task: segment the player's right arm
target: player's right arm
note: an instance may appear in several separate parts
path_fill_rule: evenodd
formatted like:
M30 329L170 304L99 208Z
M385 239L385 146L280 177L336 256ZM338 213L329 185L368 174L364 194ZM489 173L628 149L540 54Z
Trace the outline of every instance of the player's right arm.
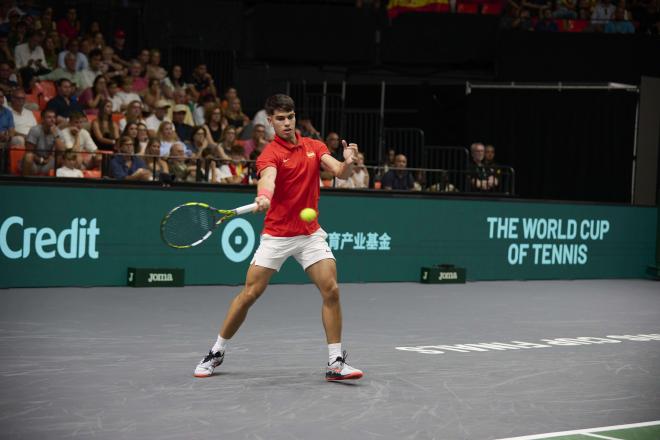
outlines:
M254 211L257 212L267 211L270 206L270 202L274 193L275 187L275 183L277 172L276 168L273 166L269 166L261 170L257 188L257 195L255 199L256 207Z

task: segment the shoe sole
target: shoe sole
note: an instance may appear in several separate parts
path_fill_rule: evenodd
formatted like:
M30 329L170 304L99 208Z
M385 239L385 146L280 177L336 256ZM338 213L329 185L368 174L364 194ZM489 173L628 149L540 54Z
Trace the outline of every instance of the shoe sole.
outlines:
M326 381L332 381L351 380L355 380L359 379L363 377L363 373L353 373L348 375L337 377L326 377Z

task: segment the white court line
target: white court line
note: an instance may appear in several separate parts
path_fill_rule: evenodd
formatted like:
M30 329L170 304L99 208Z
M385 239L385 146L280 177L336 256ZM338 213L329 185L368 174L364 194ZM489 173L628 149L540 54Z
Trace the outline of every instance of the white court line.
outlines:
M580 435L582 435L595 438L607 440L623 440L619 438L609 437L607 436L590 433L584 433Z
M576 434L586 434L596 432L600 432L613 430L634 428L651 426L660 425L660 420L653 421L631 424L602 427L587 429L583 429L550 433L539 434L515 437L496 439L499 440L537 440Z

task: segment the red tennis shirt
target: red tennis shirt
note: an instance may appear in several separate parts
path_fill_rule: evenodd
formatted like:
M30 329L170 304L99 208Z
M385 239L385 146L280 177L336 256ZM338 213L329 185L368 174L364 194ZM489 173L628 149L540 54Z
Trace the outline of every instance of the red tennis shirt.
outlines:
M274 140L265 146L256 163L258 173L268 167L275 167L277 171L275 183L275 190L271 201L271 205L265 217L263 233L278 237L290 237L300 235L310 235L320 228L318 221L305 222L300 219L299 212L305 208L312 208L318 211L318 202L320 194L320 163L322 155L330 153L327 146L319 141L296 135L296 144L294 145L276 135Z

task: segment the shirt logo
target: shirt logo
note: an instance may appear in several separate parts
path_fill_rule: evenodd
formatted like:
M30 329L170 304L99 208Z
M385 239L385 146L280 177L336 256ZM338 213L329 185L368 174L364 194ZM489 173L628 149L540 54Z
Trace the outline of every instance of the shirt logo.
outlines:
M313 152L309 152L308 150L307 155L310 159L311 158L315 157L315 153Z
M288 157L287 159L283 159L282 162L285 163L289 160Z

